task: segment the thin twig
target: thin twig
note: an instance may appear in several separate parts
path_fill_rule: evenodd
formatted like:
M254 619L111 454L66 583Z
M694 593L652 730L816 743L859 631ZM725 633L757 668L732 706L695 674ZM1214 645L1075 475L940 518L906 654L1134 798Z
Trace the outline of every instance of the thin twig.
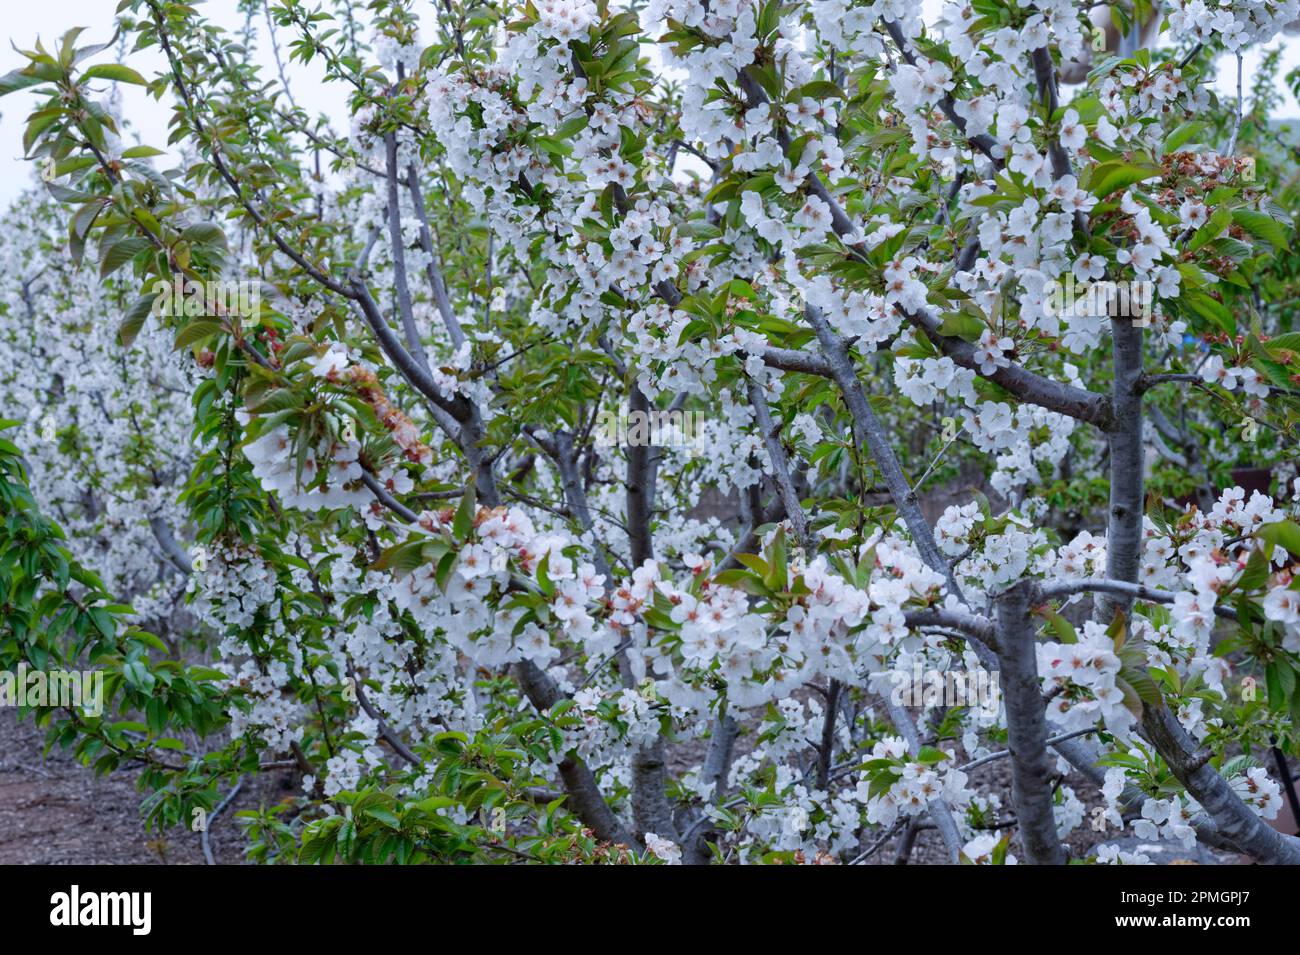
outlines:
M225 809L238 794L242 788L244 778L241 776L225 798L218 804L207 818L200 834L201 846L207 865L217 865L210 846L209 835L212 824L220 813Z

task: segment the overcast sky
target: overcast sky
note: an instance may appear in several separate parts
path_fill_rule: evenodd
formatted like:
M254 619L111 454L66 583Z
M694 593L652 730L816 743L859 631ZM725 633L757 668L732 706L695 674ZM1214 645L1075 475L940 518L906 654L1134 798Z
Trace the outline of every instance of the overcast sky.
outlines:
M29 50L39 36L50 49L70 26L85 26L89 30L79 39L82 45L105 40L111 35L116 0L4 0L4 21L10 43L0 49L0 74L21 66L26 62L11 46ZM33 166L22 159L21 134L34 98L30 92L22 92L0 99L0 203L7 203L32 181ZM311 113L326 112L337 132L347 130L346 94L342 84L322 84L315 66L288 68L292 89L299 104ZM137 135L141 141L162 148L166 140L170 104L146 98L139 87L122 84L124 112L130 125L123 138L132 143ZM208 18L232 29L241 25L236 0L209 0L196 3ZM128 57L128 63L149 78L161 67L161 54L153 49ZM1282 75L1300 63L1300 38L1281 37L1273 43L1286 45ZM255 17L260 39L257 60L274 71L274 59L266 35L264 17ZM1221 95L1235 96L1235 63L1222 62L1218 84ZM1288 91L1284 91L1285 102L1278 116L1300 118L1300 106ZM932 22L942 5L940 0L923 0L927 21ZM434 6L432 2L417 3L415 7L431 26ZM1260 53L1249 54L1245 63L1247 89ZM356 5L363 20L365 3L359 0ZM106 51L95 61L107 61L110 53ZM432 36L430 25L425 35Z

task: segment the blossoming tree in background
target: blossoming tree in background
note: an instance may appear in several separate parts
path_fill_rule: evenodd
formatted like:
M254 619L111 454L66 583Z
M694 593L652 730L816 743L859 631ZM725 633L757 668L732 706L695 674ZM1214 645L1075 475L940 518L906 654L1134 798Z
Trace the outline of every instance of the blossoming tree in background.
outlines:
M1206 83L1216 56L1269 40L1300 11L1297 1L1168 5L1159 48L1094 63L1085 85L1064 91L1056 74L1092 41L1086 13L1069 3L953 3L927 28L913 3L877 2L446 3L434 37L419 37L411 3L239 4L268 22L264 41L348 91L348 130L300 110L284 81L253 64L254 31L228 35L179 2L123 0L121 30L168 65L151 80L70 34L0 81L0 92L37 94L24 141L52 197L11 212L0 341L0 412L13 419L39 503L66 527L69 551L124 598L89 639L67 575L24 566L11 587L54 596L1 635L4 660L102 659L117 708L100 719L45 709L52 734L92 758L149 765L149 819L183 825L250 773L297 771L302 788L293 802L243 814L254 859L309 862L462 860L867 861L894 837L904 858L923 829L951 862L1144 861L1116 847L1066 848L1079 827L1241 852L1265 862L1300 862L1300 841L1268 826L1283 801L1263 762L1271 745L1293 751L1300 624L1300 533L1294 487L1300 333L1292 331L1294 152L1274 123L1276 52L1237 100L1217 100ZM127 145L108 89L134 83L172 104L179 166L149 144ZM1001 706L956 706L895 692L915 671L997 675ZM677 412L705 422L702 435L622 428L614 445L597 422ZM215 291L233 281L257 288L252 312ZM1093 282L1124 295L1066 297Z

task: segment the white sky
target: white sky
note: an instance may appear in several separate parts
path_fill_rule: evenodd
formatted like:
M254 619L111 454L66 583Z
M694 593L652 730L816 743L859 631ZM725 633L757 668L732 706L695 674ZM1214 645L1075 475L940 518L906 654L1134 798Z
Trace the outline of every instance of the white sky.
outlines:
M26 62L12 47L31 49L39 36L50 50L69 27L84 26L89 30L79 38L79 46L104 41L111 35L117 0L7 0L4 10L9 43L0 48L0 74L21 66ZM34 167L22 159L21 135L35 97L26 90L0 99L0 203L8 203L33 179ZM286 66L297 102L310 113L326 112L338 133L347 130L346 93L342 84L321 84L315 65L306 67ZM121 83L125 114L132 128L124 132L124 139L132 143L137 135L142 142L162 148L166 140L170 104L147 98L140 88ZM236 0L200 0L197 4L208 18L233 30L241 25ZM153 49L128 56L127 63L150 79L162 67L162 55ZM1281 36L1273 43L1286 45L1281 76L1300 64L1300 38ZM259 15L254 21L259 33L258 61L273 77L274 62L270 46L265 40L265 19ZM1222 96L1235 96L1235 61L1222 61L1217 86ZM1283 90L1284 102L1277 116L1300 119L1300 106L1288 91ZM942 0L922 0L927 22L934 22L942 6ZM416 8L429 23L425 36L432 36L433 2L417 3ZM1245 63L1247 91L1260 54L1257 50L1248 55ZM356 0L360 20L366 20L363 0ZM111 51L105 51L92 62L109 62ZM281 30L281 54L287 59L283 35Z

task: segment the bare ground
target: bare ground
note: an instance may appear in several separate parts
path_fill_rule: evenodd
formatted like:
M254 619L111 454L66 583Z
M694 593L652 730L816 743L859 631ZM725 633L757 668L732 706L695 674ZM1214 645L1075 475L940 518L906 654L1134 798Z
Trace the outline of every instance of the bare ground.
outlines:
M199 833L175 829L161 835L147 831L138 809L143 796L136 788L138 772L125 769L100 777L57 748L44 755L44 731L27 719L19 721L15 709L0 709L0 864L205 864ZM246 787L212 824L208 840L217 864L242 863L243 838L232 814L239 809L256 808L260 795Z

